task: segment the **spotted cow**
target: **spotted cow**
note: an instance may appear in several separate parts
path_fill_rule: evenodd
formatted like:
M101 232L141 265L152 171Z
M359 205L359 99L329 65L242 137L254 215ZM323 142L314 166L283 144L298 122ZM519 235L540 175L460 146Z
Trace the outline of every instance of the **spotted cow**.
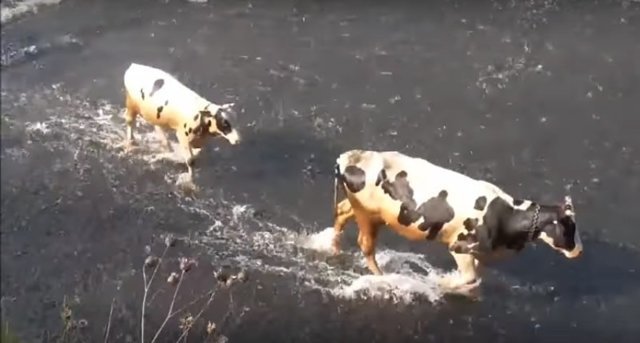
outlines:
M334 221L335 237L333 245L335 254L340 251L340 238L347 220L354 218L359 230L358 243L365 257L369 270L374 274L382 274L375 257L375 249L379 226L386 225L405 238L415 241L425 240L436 241L446 244L458 267L458 275L447 279L446 287L461 287L480 284L480 264L509 252L515 253L522 250L528 242L540 239L569 258L580 256L583 248L576 226L574 209L569 195L557 205L542 204L529 200L515 199L490 182L474 179L457 172L436 165L424 159L413 157L394 151L380 151L351 150L343 153L337 158L335 169ZM338 203L338 193L341 188L347 197Z
M138 115L154 126L166 149L171 150L166 134L165 129L174 130L180 146L185 150L185 160L189 174L193 174L192 167L205 142L209 137L222 136L233 146L240 141L239 133L231 126L228 116L234 103L218 105L205 99L183 84L170 74L157 68L135 63L131 63L124 74L126 109L124 116L127 127L126 146L130 147L135 143L133 129Z

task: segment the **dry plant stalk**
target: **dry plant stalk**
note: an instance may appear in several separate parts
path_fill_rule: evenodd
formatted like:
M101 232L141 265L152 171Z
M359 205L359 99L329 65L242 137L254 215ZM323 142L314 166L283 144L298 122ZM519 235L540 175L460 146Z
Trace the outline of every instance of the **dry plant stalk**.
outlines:
M208 299L195 316L190 314L180 319L180 328L182 332L176 342L186 341L190 331L214 299L217 290L212 290L196 298L177 310L174 310L178 293L187 274L192 268L197 266L197 262L193 259L184 257L179 259L180 273L172 272L167 279L167 283L175 287L172 299L166 314L164 320L153 336L151 343L155 343L158 338L170 319L183 312L190 306L201 300L208 295ZM160 266L170 247L175 246L175 239L169 235L165 240L165 248L160 258L150 255L145 260L142 270L143 270L144 292L142 303L141 318L141 343L145 343L145 316L149 291L153 281ZM248 277L245 271L241 271L235 275L231 275L224 273L214 273L216 279L219 287L230 288L235 283L239 282L243 283L247 281ZM216 323L209 321L206 328L207 336L210 336L216 333ZM154 268L151 277L147 280L147 268ZM229 289L230 301L230 305L233 306L233 298ZM224 322L228 319L230 313L226 313ZM105 341L108 336L108 329L107 331Z

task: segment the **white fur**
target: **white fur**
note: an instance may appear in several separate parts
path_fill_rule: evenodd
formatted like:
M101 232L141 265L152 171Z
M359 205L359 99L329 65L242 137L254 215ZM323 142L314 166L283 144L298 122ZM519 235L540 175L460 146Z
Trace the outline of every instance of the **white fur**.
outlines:
M182 123L192 120L193 116L208 105L208 109L211 113L215 113L219 107L228 108L228 106L233 104L218 105L207 100L191 89L186 86L170 74L160 69L136 63L132 63L125 72L124 77L124 86L129 95L140 107L143 117L150 122L154 122L156 110L157 106L163 106L168 99L168 105L163 109L162 114L166 116L173 116L176 120L172 120L170 126L175 129ZM162 87L150 97L154 82L158 79L163 79L164 83ZM145 97L143 100L140 92L141 88L144 91ZM145 112L150 112L152 118L148 118Z
M378 152L370 151L362 152L363 158L356 164L364 169L367 180L366 185L374 184L379 171L386 164L386 170L389 181L393 181L397 173L404 170L414 192L414 198L417 204L423 203L443 190L448 192L447 202L455 209L456 217L473 217L477 212L473 208L477 198L482 195L486 196L488 202L497 197L505 199L509 204L513 204L513 198L498 187L488 182L474 179L458 172L436 165L424 159L411 157L396 151L382 151ZM348 164L349 151L339 156L337 161L342 173ZM531 201L526 201L520 207L525 207L529 205Z
M160 69L136 63L132 63L124 73L124 82L127 98L127 109L124 115L127 126L127 146L131 146L134 141L133 129L137 116L141 116L148 123L155 126L158 134L166 147L170 149L164 128L172 129L185 152L184 156L190 176L193 172L191 164L198 155L206 139L216 132L220 133L232 146L240 142L240 134L233 128L226 134L220 132L216 123L216 114L226 118L225 111L229 110L235 103L230 103L219 105L211 102L183 84L170 74ZM203 117L202 111L207 111L215 115ZM205 122L208 132L201 131Z

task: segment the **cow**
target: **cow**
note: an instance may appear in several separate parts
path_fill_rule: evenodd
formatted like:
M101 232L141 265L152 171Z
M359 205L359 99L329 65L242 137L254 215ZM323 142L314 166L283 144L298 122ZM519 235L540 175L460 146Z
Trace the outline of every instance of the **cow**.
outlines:
M127 128L125 146L130 149L135 143L133 132L137 116L141 116L145 121L153 125L165 148L171 152L171 148L165 130L170 129L174 131L178 141L183 150L189 176L193 176L193 168L196 158L209 137L222 136L232 145L240 143L240 136L237 130L233 128L229 120L229 115L234 103L219 105L209 101L186 86L169 73L157 68L132 62L124 73L125 98L126 108L124 115Z
M371 273L378 275L382 274L375 257L375 250L379 227L385 225L410 241L433 241L445 244L457 265L457 273L442 279L443 287L475 289L481 282L480 267L486 262L520 252L526 244L539 239L571 259L578 257L584 249L576 225L574 208L570 195L557 204L543 204L530 200L514 198L492 183L471 178L461 173L439 166L419 157L414 157L395 151L348 150L338 156L335 166L334 205L334 231L333 250L335 254L340 253L340 238L348 219L354 218L359 230L358 243ZM341 188L346 197L338 203L338 193Z

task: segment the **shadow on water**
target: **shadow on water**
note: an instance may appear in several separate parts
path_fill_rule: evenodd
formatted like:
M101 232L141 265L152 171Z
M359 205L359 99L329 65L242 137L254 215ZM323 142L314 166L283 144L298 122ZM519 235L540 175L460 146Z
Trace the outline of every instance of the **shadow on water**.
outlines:
M242 143L233 147L219 137L207 147L208 151L202 154L198 168L197 182L203 187L221 188L233 195L242 195L242 200L260 206L277 204L281 207L289 210L299 208L299 204L304 204L300 211L296 210L296 215L303 219L307 214L311 218L317 218L318 208L330 215L333 190L333 177L332 170L336 157L341 151L338 145L310 133L308 129L297 124L293 124L285 128L273 129L244 130Z
M583 234L583 242L585 249L582 255L576 260L569 260L543 243L537 243L537 246L529 248L520 255L491 266L493 268L522 282L532 284L550 284L553 288L553 294L561 294L565 297L576 299L588 296L619 296L630 295L640 289L640 252L630 247L599 240L591 240Z

